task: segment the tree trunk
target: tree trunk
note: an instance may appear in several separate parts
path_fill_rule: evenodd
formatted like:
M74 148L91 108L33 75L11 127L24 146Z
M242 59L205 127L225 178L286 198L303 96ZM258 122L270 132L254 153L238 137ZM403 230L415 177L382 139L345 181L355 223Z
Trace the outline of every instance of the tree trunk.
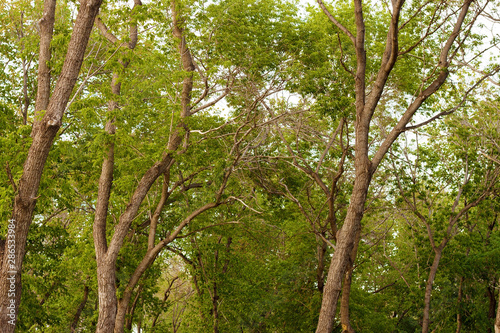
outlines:
M136 293L136 295L128 312L128 317L126 323L126 327L128 331L132 331L133 321L134 314L137 307L138 302L141 295L142 289L143 289L143 285L140 285Z
M139 206L149 189L159 176L165 172L173 160L172 153L178 149L182 141L178 130L171 134L167 149L169 152L160 163L158 163L148 170L138 186L125 212L121 215L120 220L110 245L110 250L112 247L112 260L110 260L108 269L115 271L116 260L119 250L130 225L138 210ZM111 319L102 319L113 323L109 330L101 332L104 333L111 332L120 333L124 332L125 317L132 293L135 286L144 272L152 263L163 247L176 237L174 232L169 238L162 241L152 249L151 243L147 253L139 265L130 279L122 297L115 308L116 311ZM171 1L172 16L173 22L173 36L178 39L178 48L184 70L188 72L193 72L195 68L191 53L186 43L183 29L178 21L179 17L179 13L176 8L175 1ZM192 75L186 75L183 82L181 102L181 120L177 128L187 129L183 121L190 115L191 94L193 86L193 80ZM198 210L185 220L189 221L195 216L206 209L211 208L211 203ZM147 184L140 184L147 179ZM116 289L113 294L116 300ZM152 238L154 242L154 234Z
M340 309L341 319L342 333L355 333L355 332L350 323L349 304L350 291L352 279L353 267L352 265L349 265L349 268L348 268L344 278L344 282L342 288L341 308Z
M356 238L354 247L350 257L342 288L342 293L340 313L341 317L341 325L344 333L355 333L355 332L350 323L349 303L352 278L354 267L354 262L356 258L357 254L358 246L361 233L359 230Z
M325 256L327 249L327 245L325 241L323 241L320 237L316 237L319 238L316 240L320 243L317 246L318 265L317 270L316 279L317 277L317 283L318 289L321 294L323 294L324 285L325 265Z
M497 302L496 298L495 291L494 287L492 287L488 286L486 292L487 292L487 296L489 301L489 305L488 318L492 319L496 317L497 306Z
M370 124L387 82L389 76L398 58L399 50L398 44L399 24L399 15L405 0L392 1L392 17L388 28L386 44L379 71L369 93L366 92L366 68L365 27L363 15L363 4L361 0L354 0L354 15L356 26L356 35L353 34L333 17L321 0L317 0L320 6L332 23L348 36L355 47L357 66L354 76L355 81L356 109L355 134L355 180L346 217L337 237L337 246L331 261L323 297L316 333L331 333L333 326L337 303L341 290L342 281L349 261L350 255L356 243L356 235L361 229L361 223L368 190L372 177L381 161L400 134L405 131L406 127L422 104L426 99L440 89L448 77L448 68L450 64L449 54L460 31L471 4L473 0L465 0L455 23L453 31L442 48L439 57L438 66L441 72L426 88L418 92L417 96L400 117L397 123L386 136L371 160L368 157Z
M81 314L83 310L84 309L88 299L89 290L89 286L85 286L84 291L84 295L83 299L80 304L78 308L72 323L71 328L70 326L71 333L73 333L75 332L77 327L78 327L78 323L80 319Z
M97 201L93 229L93 235L96 254L99 307L99 312L97 328L97 332L110 332L114 324L116 312L115 268L113 263L108 263L106 254L107 250L106 227L110 194L113 180L114 162L114 140L112 137L115 133L116 129L113 118L106 123L105 130L107 134L111 137L107 147L107 154L104 159L99 180ZM114 72L111 86L113 95L118 96L120 92L121 85L118 80L118 75ZM111 99L108 106L108 112L111 112L117 108L117 103ZM102 305L101 301L105 302Z
M40 29L40 48L38 64L38 74L37 81L38 81L36 102L35 103L34 122L31 134L32 137L34 137L41 123L37 117L43 116L40 111L46 110L50 100L50 86L51 82L50 71L48 64L51 59L51 55L50 44L53 37L53 31L55 20L55 16L56 0L46 0L44 3L44 13L39 23Z
M213 324L213 332L215 333L219 333L219 322L218 303L219 297L217 288L217 284L215 281L213 284L212 304Z
M26 241L34 210L43 169L54 140L61 125L66 106L77 79L91 31L102 0L82 0L70 40L66 57L61 73L43 118L34 122L40 122L33 127L37 129L33 136L33 140L28 152L14 202L10 232L7 239L7 248L4 253L0 275L0 332L14 332L21 295L21 278L22 264L25 253Z
M159 248L156 253L149 251L145 256L133 274L127 286L124 291L122 298L119 300L116 315L113 322L114 328L114 333L123 333L124 329L125 321L127 312L133 291L139 280L142 275L146 270L153 262L159 252ZM113 330L107 331L112 332ZM114 292L116 296L116 292L114 291Z
M333 255L330 266L323 296L322 304L316 333L330 333L333 329L337 303L341 290L342 281L354 248L357 236L361 229L361 219L362 219L369 185L371 180L371 174L368 169L370 165L366 155L363 158L356 156L356 178L348 211L343 225L339 232L337 240L337 246Z
M458 293L458 297L457 304L458 302L457 317L457 328L456 333L460 333L461 331L462 323L461 310L462 304L461 306L463 294L463 289L464 277L461 277L460 280Z
M430 306L432 289L434 280L437 273L438 268L440 260L442 256L442 249L443 248L439 247L435 249L435 256L430 270L428 279L426 285L425 295L424 302L423 321L422 326L422 333L426 333L429 331L430 319Z
M499 300L497 304L497 309L495 322L494 327L495 333L500 333L500 291L499 294ZM500 280L499 278L498 284L500 287Z

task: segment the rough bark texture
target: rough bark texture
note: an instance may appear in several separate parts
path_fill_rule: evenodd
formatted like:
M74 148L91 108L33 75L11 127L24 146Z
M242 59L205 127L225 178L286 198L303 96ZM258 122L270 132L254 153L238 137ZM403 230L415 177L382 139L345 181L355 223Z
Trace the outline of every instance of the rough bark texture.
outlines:
M167 149L162 161L158 162L147 171L139 183L125 210L121 216L108 248L105 237L106 231L107 202L103 202L105 213L98 221L96 209L96 222L94 226L94 239L100 239L99 244L95 243L98 260L99 307L99 320L96 332L103 333L113 332L118 333L124 332L125 320L130 301L133 291L139 280L146 270L153 262L161 249L174 239L180 230L176 232L155 246L154 241L154 235L150 234L147 253L131 277L121 299L117 300L115 283L116 273L116 260L132 221L135 217L141 204L152 185L163 174L167 174L173 160L173 154L180 146L183 140L178 130L171 134ZM183 30L178 21L179 15L176 9L174 0L172 1L173 35L179 40L178 47L183 69L188 72L193 72L195 68L194 63L183 34ZM183 83L183 88L181 96L181 120L179 127L185 129L182 120L190 115L191 92L193 87L192 75L187 75ZM107 188L102 190L103 201L108 200L112 181L112 170L105 175L104 163L102 172L104 176L103 185ZM205 210L216 206L216 204L209 204L194 212L181 224L185 225L195 217ZM156 228L157 221L167 197L162 195L162 199L155 214L155 221L152 221L152 233ZM131 28L131 39L137 41L136 30ZM164 184L165 191L168 184ZM136 5L141 3L136 0Z
M461 332L462 322L461 309L461 305L463 294L463 289L464 277L461 277L459 285L458 295L458 299L457 301L458 305L457 320L457 326L456 333L460 333Z
M426 285L424 301L424 307L422 327L422 333L426 333L429 331L430 319L430 307L432 288L436 275L441 257L442 257L442 250L442 248L435 249L435 256L429 274Z
M37 125L33 138L23 169L23 173L18 186L18 192L15 198L12 217L15 228L14 238L15 242L15 249L12 254L5 250L0 275L0 332L14 332L21 292L21 276L22 264L25 253L26 240L36 202L41 177L44 166L55 137L61 125L66 106L77 79L93 24L102 0L88 0L82 2L75 22L66 57L61 73L44 115ZM11 290L11 285L16 287ZM13 307L12 312L9 306Z
M85 286L84 291L84 296L78 308L74 318L72 324L70 328L71 329L71 333L74 333L76 330L78 326L78 323L80 319L81 314L83 310L84 309L88 299L88 295L90 290L88 286Z
M321 309L316 333L330 333L333 329L337 303L341 290L342 282L347 268L351 253L356 243L356 235L361 229L361 223L368 190L373 174L389 149L401 133L405 131L409 122L425 100L439 89L448 78L449 57L450 51L460 31L472 0L464 1L453 30L443 47L437 64L441 71L435 80L425 89L421 91L400 118L392 130L385 138L370 161L368 155L370 123L383 92L388 78L398 58L399 51L398 44L398 33L399 17L404 0L392 1L392 17L387 34L386 45L379 71L369 93L366 92L366 67L365 30L362 1L354 0L356 29L356 35L353 34L330 14L322 2L317 0L322 9L333 23L350 38L356 50L357 66L355 77L356 110L355 133L355 180L350 203L344 223L338 234L336 249L332 258L324 291Z
M500 333L500 291L499 294L499 300L497 305L497 309L495 322L494 327L495 333ZM500 280L499 278L498 284L500 287Z

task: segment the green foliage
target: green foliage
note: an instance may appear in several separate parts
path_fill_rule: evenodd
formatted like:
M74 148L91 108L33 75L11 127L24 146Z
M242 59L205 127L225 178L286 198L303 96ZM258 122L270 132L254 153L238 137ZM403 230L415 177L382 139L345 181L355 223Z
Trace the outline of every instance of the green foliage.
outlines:
M336 228L342 227L353 187L354 119L356 52L349 38L330 22L321 10L313 6L300 16L295 2L239 0L196 1L188 0L177 3L188 47L199 67L193 72L184 72L172 29L169 1L146 3L133 9L123 1L106 1L99 16L120 42L112 44L94 28L74 95L44 169L23 268L23 291L18 332L68 332L81 305L83 309L77 321L78 332L94 332L97 319L97 276L92 231L100 172L109 144L114 143L114 172L107 227L108 241L144 173L169 152L175 158L169 173L151 186L128 233L117 262L117 296L122 298L127 283L148 250L149 222L161 197L163 181L169 177L168 200L160 215L155 242L165 239L195 210L210 202L223 203L193 219L146 270L132 294L133 312L126 315L133 332L140 324L144 332L208 332L213 330L216 303L220 332L313 332L321 304L318 250L326 239L335 244L335 232L328 220L332 214ZM437 244L448 238L432 294L431 319L435 332L455 332L460 313L464 332L486 332L491 326L490 303L497 298L500 245L497 216L500 211L497 184L487 182L497 174L499 131L497 92L485 85L481 96L472 96L457 110L457 115L397 142L388 161L374 177L363 222L362 236L353 274L350 307L351 324L357 332L416 332L420 330L425 284L435 251L430 247L428 230L409 203L424 214ZM31 141L39 39L35 26L41 16L42 1L15 0L0 3L0 205L1 231L5 234L22 169ZM452 25L448 24L453 2L413 1L402 9L399 43L400 53L373 120L370 135L370 155L420 89L438 75L435 59ZM383 3L368 2L363 5L366 23L367 87L373 86L383 54L390 15ZM58 1L50 65L53 84L60 74L78 2ZM468 70L456 68L452 74L457 80L424 104L421 116L435 114L460 104L470 79ZM179 100L185 78L193 77L192 110L227 94L220 102L181 120ZM348 30L355 32L352 2L339 1L327 6ZM462 44L458 52L474 52L485 37L473 32L471 42ZM139 41L133 51L118 44L129 42L131 23L138 25ZM176 131L184 140L177 152L167 151L168 141ZM447 225L467 204L484 198L459 218L449 234ZM327 272L333 248L326 246L323 272ZM117 132L110 136L104 126L113 119ZM422 26L435 33L421 43ZM119 96L112 93L113 75L121 87ZM328 198L334 192L335 198L329 215ZM110 112L110 101L119 105ZM339 321L334 331L342 331Z

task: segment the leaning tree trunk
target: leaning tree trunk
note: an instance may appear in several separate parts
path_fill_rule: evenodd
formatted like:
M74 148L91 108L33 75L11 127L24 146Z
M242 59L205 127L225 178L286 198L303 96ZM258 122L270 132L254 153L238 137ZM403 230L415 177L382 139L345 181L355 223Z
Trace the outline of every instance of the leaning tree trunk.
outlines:
M323 240L321 238L317 237L317 243L318 241L317 248L317 254L318 264L316 277L317 281L317 286L318 290L322 295L324 287L325 263L325 259L327 250L327 243Z
M463 288L464 281L464 277L461 277L460 280L459 284L458 297L457 303L458 307L457 314L457 326L456 333L460 333L461 332L462 322L461 310L462 306Z
M343 333L355 333L355 332L350 323L350 317L349 306L351 286L352 280L352 276L354 269L354 262L356 258L361 233L359 229L357 236L356 237L355 244L349 261L342 288L341 308L340 309L341 324Z
M430 270L428 279L426 285L424 304L423 320L422 327L422 333L427 333L429 329L430 319L430 306L433 283L435 279L441 257L442 257L442 248L440 247L435 250L435 256Z
M437 66L439 73L426 88L418 91L414 100L406 109L390 132L384 138L371 160L368 157L370 123L381 98L389 76L399 56L399 18L404 0L392 0L391 20L388 27L387 37L380 67L368 94L366 90L366 71L365 28L363 13L363 2L359 0L354 0L354 15L356 26L356 34L352 33L331 14L321 0L316 0L321 8L333 24L343 32L351 41L355 48L357 65L356 71L353 75L355 80L356 109L355 134L356 141L355 148L355 180L350 203L344 223L339 232L336 249L332 258L324 291L322 304L316 333L332 333L337 303L341 290L342 281L347 267L351 252L356 243L356 233L361 230L361 223L368 190L372 177L380 163L400 134L409 129L407 126L424 101L442 87L449 73L450 59L456 54L451 50L459 34L473 0L464 0L453 29L443 46L439 55ZM427 122L430 122L438 117L434 117ZM425 122L416 127L423 126Z
M78 14L76 19L61 73L42 119L35 119L33 140L23 167L23 173L20 180L16 197L15 197L10 230L0 272L0 332L14 332L21 295L21 273L29 227L31 223L37 197L43 169L54 140L62 123L62 118L80 71L89 37L102 0L82 0ZM42 19L41 25L45 24Z
M316 333L330 333L334 325L334 315L336 311L337 302L342 288L342 281L351 257L356 241L357 235L361 229L361 221L363 216L367 193L371 179L371 174L369 170L369 162L365 154L364 158L356 157L356 178L350 204L348 210L344 223L338 234L337 245L331 261L327 279L324 290L322 304Z
M496 318L494 326L495 333L500 333L500 291L499 294L499 299L498 303L497 308ZM498 284L500 287L500 280L499 278Z
M97 255L98 271L99 306L99 320L96 333L106 333L113 332L120 333L124 331L125 317L133 289L144 272L152 263L161 249L169 242L162 242L153 248L149 248L147 253L134 273L129 282L122 298L118 301L116 293L116 263L118 256L133 219L137 216L139 208L147 193L158 177L165 173L173 161L173 154L180 146L182 142L181 129L186 130L184 121L190 114L191 94L193 87L193 75L186 75L183 82L181 102L181 119L176 130L171 135L167 147L168 153L164 154L162 160L154 165L144 174L120 219L108 248L106 237L106 219L108 202L103 203L102 215L98 218L97 209L94 227L94 239L98 241L95 246ZM195 68L191 53L187 47L183 29L178 21L175 1L171 1L173 24L173 35L178 41L178 48L183 68L187 72L193 72ZM101 200L107 201L111 190L112 172L112 163L106 173L105 164L101 175L103 184L102 197L99 193L98 205ZM113 153L110 149L108 156L110 159ZM140 4L140 0L135 0L135 4ZM100 179L99 191L101 192L101 181Z

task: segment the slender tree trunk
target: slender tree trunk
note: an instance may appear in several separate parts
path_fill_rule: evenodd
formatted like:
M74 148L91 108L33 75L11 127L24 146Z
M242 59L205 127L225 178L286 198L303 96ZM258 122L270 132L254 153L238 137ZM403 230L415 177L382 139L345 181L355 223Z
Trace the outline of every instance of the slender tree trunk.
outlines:
M430 270L428 279L426 285L424 301L423 321L422 326L422 333L428 333L429 329L430 321L430 308L431 298L433 283L435 279L437 272L440 260L442 256L442 248L440 247L435 249L435 256Z
M327 245L319 236L317 240L319 243L317 246L317 251L318 263L317 272L316 276L318 289L321 294L323 294L325 274L325 256L327 249Z
M129 226L137 211L140 203L143 199L149 188L158 177L166 171L173 159L172 152L178 149L183 140L177 129L171 136L168 145L169 154L165 156L160 165L153 166L147 173L154 173L154 175L150 175L151 181L147 187L142 188L138 187L136 193L141 192L141 199L134 197L130 200L135 204L134 212L124 212L120 218L119 224L113 237L112 243L114 243L113 260L109 269L114 269L117 255ZM147 253L137 268L129 281L123 296L117 304L117 312L113 317L113 325L111 329L101 333L106 333L114 331L116 333L123 333L125 321L125 317L132 293L135 286L144 272L152 263L163 247L176 237L174 232L169 238L162 241L154 247L154 235L152 235L153 244L149 244ZM179 22L179 11L177 10L175 1L171 1L171 7L173 23L173 36L179 40L177 44L183 68L186 72L193 72L195 69L193 58L185 40L184 31ZM183 82L183 87L181 95L181 120L178 127L188 130L183 120L190 116L191 93L193 88L193 80L192 75L186 75ZM208 204L195 212L184 221L189 221L195 216L207 209L217 206L217 204ZM130 205L126 208L128 209L133 205Z
M461 310L462 304L461 306L463 295L463 289L464 277L461 277L460 280L458 293L458 297L457 304L458 302L457 317L457 328L456 333L460 333L461 331L462 323Z
M361 223L368 190L372 177L381 161L400 134L405 131L408 124L423 102L443 85L449 74L448 69L450 62L449 55L471 5L472 0L464 0L452 32L443 46L437 64L440 69L440 74L424 89L420 91L414 100L400 117L397 123L387 135L370 161L368 156L370 123L384 90L389 76L398 58L399 50L398 41L400 12L405 0L396 0L392 1L391 21L388 28L386 45L382 58L381 65L369 94L366 91L366 68L365 27L363 15L363 4L361 0L354 0L354 14L356 26L356 35L352 34L349 30L336 20L324 5L322 0L316 0L331 22L344 32L354 45L356 52L357 67L354 76L355 80L356 110L355 133L355 179L346 218L337 238L337 246L333 255L324 291L321 309L316 333L332 333L337 303L341 290L342 281L347 268L350 256L356 242L356 235L361 229Z
M26 241L34 210L43 169L54 140L61 125L66 106L79 74L85 51L94 22L102 0L82 0L81 4L74 26L65 61L58 80L43 117L35 127L36 131L26 159L14 204L11 223L12 227L7 239L7 248L4 253L0 275L0 332L14 332L21 295L21 278L22 264L25 253Z
M148 252L139 265L132 276L127 286L124 291L122 298L118 302L117 310L115 319L114 323L114 333L123 333L127 311L132 295L134 289L138 282L140 278L146 270L153 262L159 250L155 253ZM114 292L116 296L116 291L114 291ZM112 330L108 332L112 332Z
M212 304L213 324L213 332L215 333L219 333L219 322L218 303L219 297L217 288L217 284L215 281L213 284Z
M128 331L132 331L133 321L134 314L139 300L142 292L143 286L141 285L138 289L136 293L136 295L128 312L128 318L126 323L126 327Z
M93 235L96 254L99 309L99 314L96 332L112 332L114 327L117 308L116 283L116 259L109 255L106 235L108 210L113 180L115 148L114 137L116 130L115 119L113 118L107 121L105 128L109 140L106 146L106 155L103 161L99 180L97 200L93 229ZM112 77L111 86L111 90L113 97L108 104L108 115L118 108L117 98L121 93L121 84L118 72L114 72ZM137 44L138 39L137 24L131 24L130 29L128 48L132 51ZM103 22L98 19L97 24L102 34L112 43L118 43L119 41L108 29ZM124 70L128 67L129 63L124 61L119 61ZM134 0L134 7L142 5L141 0Z
M39 23L40 29L40 50L38 64L38 73L37 80L38 84L37 91L37 95L35 104L34 123L31 134L32 137L34 137L41 123L38 118L44 114L39 113L43 110L46 110L50 100L50 86L51 82L50 71L48 64L51 58L51 54L50 43L52 39L55 20L55 16L56 0L46 0L44 3L44 13Z
M367 158L363 159L356 157L356 178L352 195L346 218L337 238L337 246L332 258L324 291L321 309L316 333L331 333L334 325L334 318L336 311L337 301L340 295L342 282L353 250L356 242L356 237L361 229L361 220L363 216L367 193L371 178L371 174L369 171L369 162Z
M116 128L112 118L106 123L105 130L110 137L107 146L107 153L103 161L100 179L99 177L98 194L94 221L93 230L93 235L96 254L99 307L99 312L97 328L97 332L110 332L114 324L116 313L116 288L115 284L116 274L113 262L108 262L106 254L107 250L106 227L109 203L113 179L114 163L114 136ZM118 96L120 92L121 85L118 80L118 74L114 73L111 85L113 95ZM108 112L110 113L117 108L117 103L111 99L108 106Z
M344 278L344 282L342 288L342 294L340 312L342 331L344 333L355 333L355 332L350 323L349 304L350 291L352 279L353 267L352 265L349 265L349 268L348 268Z
M497 308L496 317L495 321L494 328L495 333L500 333L500 291L499 293L499 298L497 304ZM500 279L499 277L498 286L500 286Z
M488 286L486 291L489 302L489 305L488 318L492 319L496 317L497 306L497 302L496 298L495 291L494 287L492 287Z
M78 323L80 319L81 314L83 310L84 309L88 299L89 290L89 286L85 286L84 291L84 296L78 308L74 318L72 324L70 328L71 329L71 333L74 333L75 332L77 327L78 327Z
M354 268L354 262L356 258L361 233L359 230L356 236L355 244L352 252L346 273L344 278L344 282L342 288L341 308L340 309L341 325L344 333L355 333L355 332L350 323L350 318L349 307L351 284L352 280L352 276Z

